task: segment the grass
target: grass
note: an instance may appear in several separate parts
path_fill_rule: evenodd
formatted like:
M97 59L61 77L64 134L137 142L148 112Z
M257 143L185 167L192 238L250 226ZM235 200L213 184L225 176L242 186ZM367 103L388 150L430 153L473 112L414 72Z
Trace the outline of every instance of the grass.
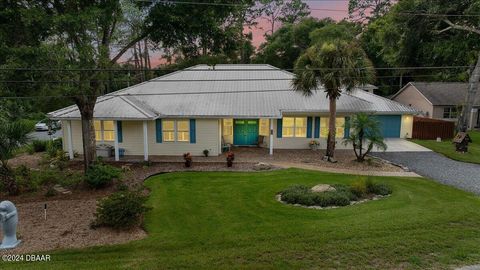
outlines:
M414 142L446 156L452 159L460 161L480 164L480 131L470 131L469 134L473 142L469 144L468 151L467 153L460 153L455 150L455 146L451 140L447 140L440 142L436 142L436 140L411 140Z
M236 173L220 172L198 173L189 172L158 175L147 180L146 185L152 190L148 205L154 208L147 214L145 225L149 234L148 238L127 244L92 248L51 252L52 261L47 263L2 263L2 268L43 269L168 269L188 268L199 269L236 269L240 268L295 269L313 268L318 269L392 269L442 269L457 265L466 265L480 262L480 197L421 178L373 177L374 181L388 182L393 188L392 197L337 209L323 210L307 209L279 203L274 198L276 193L293 184L303 184L311 186L320 183L349 183L356 180L355 176L289 169L281 171L254 173Z

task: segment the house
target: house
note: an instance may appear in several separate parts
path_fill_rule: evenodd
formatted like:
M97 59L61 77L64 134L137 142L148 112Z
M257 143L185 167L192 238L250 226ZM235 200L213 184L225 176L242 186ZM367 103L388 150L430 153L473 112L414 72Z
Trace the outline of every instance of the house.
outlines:
M146 161L150 155L180 155L188 151L193 155L201 155L204 149L209 150L210 155L220 155L225 144L266 147L272 155L275 149L306 149L310 140L319 140L321 148L326 148L326 139L328 132L329 103L323 90L319 88L313 96L307 97L292 90L291 82L294 74L268 65L217 65L213 68L206 65L198 65L193 67L150 80L128 88L99 97L94 111L96 140L98 144L109 144L115 146L115 157L118 161L120 151L130 156L141 155ZM382 132L385 137L410 137L412 133L413 114L417 112L412 108L360 89L355 89L350 93L343 93L337 103L337 135L339 141L350 132L344 124L353 113L364 112L374 114L382 124ZM61 120L65 128L64 137L64 147L72 159L74 151L82 154L82 146L80 114L76 106L71 106L50 113L49 118ZM338 142L338 148L347 147Z
M393 100L416 109L425 117L452 121L456 121L459 113L463 104L465 104L465 97L468 90L468 83L446 82L410 82L402 88L390 98ZM469 123L469 128L476 127L480 127L480 90L476 96Z

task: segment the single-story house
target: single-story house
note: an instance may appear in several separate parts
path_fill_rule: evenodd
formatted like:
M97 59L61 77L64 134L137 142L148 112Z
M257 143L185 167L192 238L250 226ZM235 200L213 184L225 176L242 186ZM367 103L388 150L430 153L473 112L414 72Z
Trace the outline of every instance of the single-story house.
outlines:
M99 97L94 112L96 138L98 144L109 144L115 147L115 159L119 160L119 152L129 156L143 155L146 161L150 155L181 155L186 152L200 156L205 149L212 155L219 155L227 144L239 146L254 146L268 148L271 155L275 149L307 149L311 140L319 140L321 148L326 148L326 139L328 132L329 103L323 90L319 88L313 96L307 97L292 90L293 74L269 65L217 65L213 67L205 65L199 65L163 76ZM375 115L382 124L382 132L385 137L411 137L412 133L413 115L418 113L412 108L361 89L355 89L351 92L342 94L337 103L337 135L339 139L338 148L346 147L340 142L349 132L344 123L353 113L364 112ZM71 106L50 113L49 118L61 120L65 128L64 137L64 147L72 158L74 150L82 155L82 146L80 114L77 106Z
M462 105L465 104L465 99L469 84L468 83L448 82L410 82L402 88L390 98L393 100L416 109L425 117L444 120L453 121L457 121L457 116L460 112ZM480 90L477 93L469 122L469 128L476 127L480 127Z

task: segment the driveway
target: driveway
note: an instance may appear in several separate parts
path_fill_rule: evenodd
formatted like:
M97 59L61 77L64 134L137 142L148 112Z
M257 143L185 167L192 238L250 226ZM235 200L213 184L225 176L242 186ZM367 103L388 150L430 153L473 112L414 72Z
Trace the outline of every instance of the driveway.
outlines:
M427 177L444 184L456 187L463 190L472 192L480 195L480 165L476 164L466 163L453 160L432 151L417 151L415 152L376 152L371 155L373 155L407 167L418 174Z
M62 130L57 130L56 133L55 133L51 135L48 134L48 131L35 131L28 134L30 135L28 135L31 140L50 140L56 138L60 138L64 135L63 134Z
M417 144L409 141L405 139L395 138L387 138L383 141L387 144L387 148L386 152L430 152L431 150L427 148ZM383 151L376 149L373 151L383 152Z

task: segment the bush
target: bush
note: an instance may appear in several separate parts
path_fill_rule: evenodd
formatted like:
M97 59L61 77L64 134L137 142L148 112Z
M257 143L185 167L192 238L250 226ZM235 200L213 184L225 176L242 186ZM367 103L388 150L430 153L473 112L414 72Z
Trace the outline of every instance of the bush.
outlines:
M385 196L391 194L392 192L392 188L387 184L383 183L379 183L367 182L367 189L368 193Z
M95 216L96 218L93 224L93 227L104 226L112 227L118 229L128 229L138 224L142 221L143 215L149 208L145 206L145 204L147 197L140 194L140 193L128 191L122 191L120 192L116 192L101 200L98 204Z
M47 150L47 146L49 143L49 141L37 140L33 140L31 144L34 152L45 152Z
M309 187L302 185L296 185L288 188L281 192L282 200L283 201L290 204L299 204L309 206L315 205L323 207L332 206L344 206L350 204L350 200L348 187L342 186L343 190L316 193L312 192Z
M15 179L17 183L19 191L22 192L30 192L38 190L38 184L34 179L32 176L32 173L30 169L24 165L21 165L14 170Z
M367 194L367 190L366 183L365 179L361 178L355 181L350 185L350 189L353 194L359 198L362 198L366 196Z
M48 142L46 146L46 150L49 157L54 158L56 157L58 152L61 151L63 152L63 145L62 138L57 138L49 142L48 140Z
M119 178L121 174L121 170L112 166L107 165L103 164L95 164L90 167L87 171L85 175L85 180L88 185L93 188L101 188L111 184L113 180Z

